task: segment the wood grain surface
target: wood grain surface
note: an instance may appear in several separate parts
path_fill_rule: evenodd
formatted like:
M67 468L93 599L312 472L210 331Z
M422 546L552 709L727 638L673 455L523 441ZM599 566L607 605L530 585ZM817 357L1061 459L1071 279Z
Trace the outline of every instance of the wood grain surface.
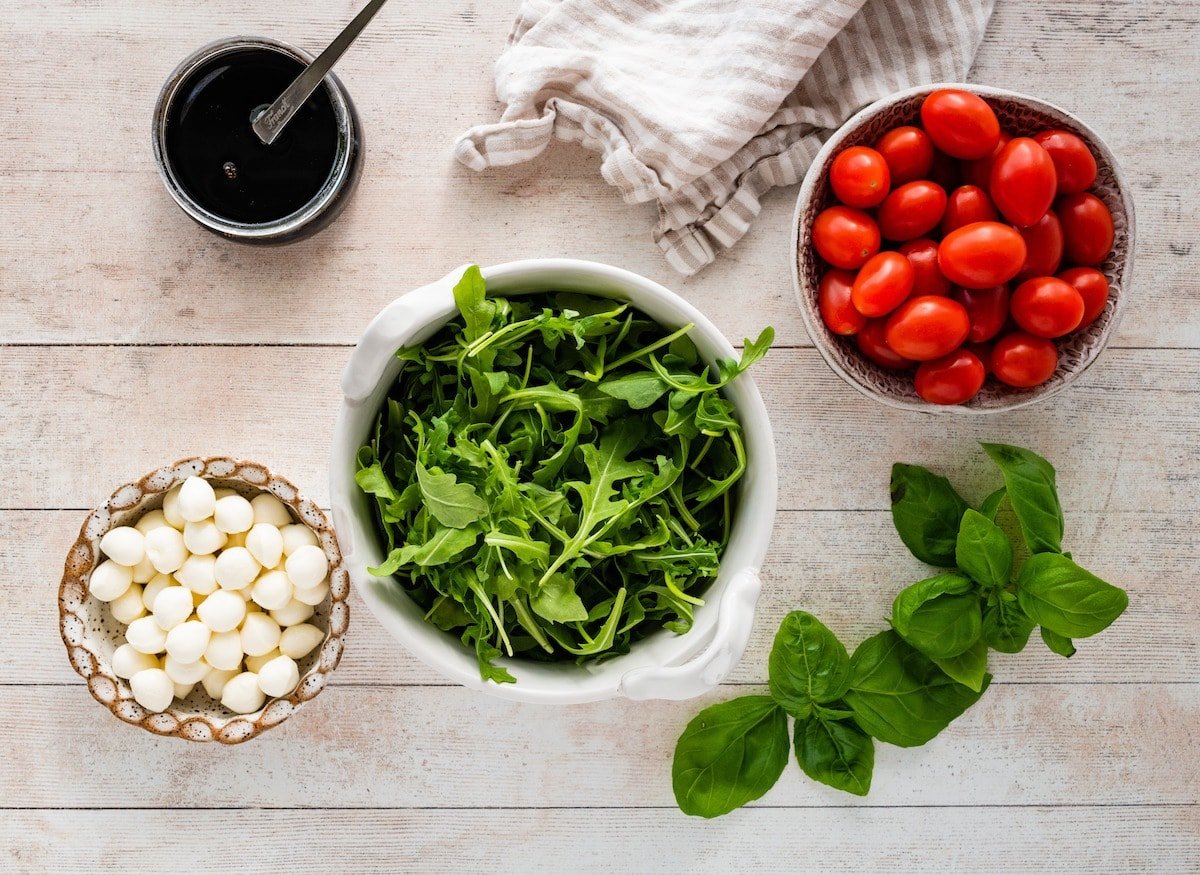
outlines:
M1045 97L1082 117L1108 140L1132 185L1139 220L1133 302L1107 353L1071 390L1040 408L964 422L877 407L838 381L811 347L793 300L788 245L794 190L772 192L746 240L694 279L674 276L649 238L653 208L627 205L599 179L597 157L561 144L526 166L474 175L453 163L449 146L461 129L497 117L490 76L517 2L393 0L338 68L363 117L368 149L363 180L345 215L321 235L282 250L228 245L190 224L164 193L151 161L151 105L170 68L201 43L234 33L259 33L318 50L354 12L360 0L299 0L286 6L241 0L7 0L0 22L0 423L0 633L8 643L0 685L0 871L596 871L600 872L1200 871L1200 315L1200 165L1193 141L1200 124L1200 0L1000 0L970 79ZM85 513L120 483L185 454L227 452L267 462L323 503L339 373L360 330L386 302L467 262L491 263L540 255L591 258L634 269L683 293L735 341L772 323L780 342L756 374L773 416L781 474L780 507L753 639L730 681L704 701L723 700L762 684L774 626L789 609L811 609L851 644L880 628L894 592L922 571L898 543L886 511L887 468L896 459L931 465L980 498L995 478L975 442L1000 439L1036 448L1059 467L1069 547L1087 566L1130 590L1130 611L1068 663L1040 649L994 659L995 684L981 702L927 747L905 750L880 745L873 793L861 801L811 783L793 767L756 805L712 823L684 817L674 808L669 781L672 743L702 702L612 702L558 709L502 703L450 684L405 653L355 599L346 655L328 691L280 728L241 748L188 745L123 726L96 704L64 658L54 596L63 557Z

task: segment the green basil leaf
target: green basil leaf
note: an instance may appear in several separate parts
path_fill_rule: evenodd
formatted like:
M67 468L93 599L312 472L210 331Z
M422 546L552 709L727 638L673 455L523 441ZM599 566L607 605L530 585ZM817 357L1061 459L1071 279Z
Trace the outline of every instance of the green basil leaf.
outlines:
M931 660L950 677L974 691L981 692L987 675L987 663L988 645L981 639L964 652L954 657Z
M969 509L963 514L956 542L956 561L959 568L973 579L986 586L997 587L1007 585L1012 570L1013 552L1010 542L998 526L980 512Z
M823 784L860 796L867 795L870 788L874 763L874 741L853 722L828 720L817 714L804 719L798 719L795 724L794 743L798 763L807 776Z
M1025 541L1032 553L1060 552L1064 528L1063 516L1056 489L1054 468L1043 457L1023 448L1002 444L982 443L983 448L1000 469L1004 478L1010 504L1017 518Z
M893 465L890 488L893 521L902 541L915 557L931 565L948 568L955 566L955 550L960 521L968 505L957 493L946 478L935 474L920 466L897 463Z
M849 656L846 649L833 633L811 614L795 610L784 618L776 635L769 659L769 686L771 694L782 707L797 718L807 717L814 703L822 704L841 698L847 689L849 674Z
M1109 626L1128 607L1128 597L1125 591L1106 582L1080 567L1064 556L1054 553L1042 553L1031 556L1023 566L1017 582L1018 601L1025 613L1041 626L1066 638L1084 638L1096 634Z
M933 658L949 658L962 653L978 639L981 633L981 617L980 600L973 583L962 575L946 573L915 583L900 592L893 603L892 624L895 630L914 647Z
M1007 495L1007 488L1001 487L985 498L980 508L980 513L994 522L1002 504Z
M925 656L908 644L894 631L888 630L869 638L858 647L851 658L851 687L844 699L854 712L857 724L876 739L902 747L918 746L928 742L979 699L982 691L975 691L953 680ZM985 676L983 690L991 679Z
M1036 624L1021 608L1015 594L1002 590L991 595L987 606L983 612L983 639L989 647L1003 653L1017 653L1024 649Z
M480 519L487 513L488 507L470 484L457 482L455 475L447 473L432 474L419 461L416 465L417 481L427 509L442 525L457 529L461 529Z
M787 763L789 748L786 713L770 696L746 696L705 708L687 726L676 745L672 770L672 785L678 806L686 814L708 818L720 816L761 797L776 783Z
M1071 639L1057 634L1049 630L1044 627L1040 627L1041 637L1048 648L1053 652L1066 658L1070 658L1076 653L1076 649Z

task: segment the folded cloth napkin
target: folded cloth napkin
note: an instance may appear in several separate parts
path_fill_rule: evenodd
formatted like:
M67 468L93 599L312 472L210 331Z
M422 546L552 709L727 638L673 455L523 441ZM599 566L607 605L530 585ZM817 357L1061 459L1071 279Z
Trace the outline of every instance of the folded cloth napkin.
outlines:
M472 127L454 144L457 159L474 170L520 163L536 157L554 138L575 142L602 153L601 175L629 202L657 201L660 215L653 236L671 264L684 275L694 273L743 236L760 209L760 197L772 187L797 183L828 135L859 108L884 95L917 84L964 79L995 0L524 0L506 49L496 63L496 91L505 108L500 122Z

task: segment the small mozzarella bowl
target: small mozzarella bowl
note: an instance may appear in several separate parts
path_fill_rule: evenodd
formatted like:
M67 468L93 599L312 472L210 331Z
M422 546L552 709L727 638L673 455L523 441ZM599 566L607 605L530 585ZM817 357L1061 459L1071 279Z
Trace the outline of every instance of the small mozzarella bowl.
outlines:
M159 735L176 737L191 741L234 744L246 741L289 718L303 703L318 695L341 659L348 622L349 579L334 530L319 507L300 493L294 485L258 464L226 457L186 458L118 488L104 504L89 514L68 554L59 591L60 632L74 670L86 680L91 695L120 719ZM324 641L299 660L300 682L287 696L267 699L263 707L249 714L235 714L210 697L199 683L185 700L175 699L165 712L150 712L135 700L128 681L118 677L111 664L114 651L124 641L126 626L113 618L109 605L89 594L89 580L101 560L100 540L111 528L134 525L144 514L162 507L165 494L194 475L209 481L214 488L226 487L249 499L266 492L275 496L287 507L293 519L313 532L329 564L329 594L306 622L324 631Z
M427 665L459 684L510 700L548 704L568 704L622 697L633 699L685 699L703 694L721 682L735 666L748 643L761 584L759 570L767 552L776 508L777 479L774 440L764 402L749 373L738 376L724 391L735 405L743 430L749 467L738 487L738 505L718 575L704 592L704 604L696 609L692 628L682 636L660 628L632 646L629 653L581 665L570 662L545 663L518 659L497 659L517 678L515 683L497 684L480 679L476 656L460 640L429 623L395 578L372 576L367 569L381 564L386 551L375 531L371 504L355 482L357 453L368 436L380 406L401 368L396 349L425 341L457 314L452 290L463 274L461 267L435 283L412 291L390 304L371 322L353 353L342 377L343 400L332 440L331 479L332 514L344 547L345 562L356 590L387 631ZM535 259L482 268L490 294L506 296L549 291L575 292L626 301L668 329L692 323L691 338L705 359L736 358L735 350L712 322L677 294L632 272L598 263L565 259Z
M1095 131L1064 109L1034 97L1007 90L973 84L940 83L907 89L868 105L837 130L818 153L807 172L798 195L793 223L792 256L794 287L808 333L830 368L851 386L871 398L891 407L948 415L984 414L1020 408L1057 395L1095 362L1111 336L1128 300L1133 259L1134 209L1129 188L1109 147ZM1110 292L1106 308L1091 326L1055 341L1059 349L1059 366L1049 381L1031 389L1010 388L989 377L976 397L961 405L935 405L917 396L911 371L897 372L876 365L860 353L853 339L834 335L823 322L818 309L818 285L826 266L816 253L811 240L812 224L818 213L835 202L828 179L833 160L849 146L873 145L882 134L899 125L920 124L920 107L928 93L945 88L962 89L981 96L995 111L1003 129L1016 136L1030 136L1049 127L1067 130L1082 138L1096 159L1098 176L1090 189L1112 212L1115 233L1113 251L1099 268L1108 279Z

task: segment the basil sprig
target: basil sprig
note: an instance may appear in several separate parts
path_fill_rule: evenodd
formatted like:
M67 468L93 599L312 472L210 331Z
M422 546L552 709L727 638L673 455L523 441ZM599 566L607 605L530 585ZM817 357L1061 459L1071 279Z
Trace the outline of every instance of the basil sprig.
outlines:
M1029 450L1001 444L982 445L1001 470L1006 484L985 498L978 511L970 508L946 479L916 465L895 464L891 482L893 519L902 540L916 557L947 571L905 587L894 600L890 628L867 639L850 655L835 635L814 616L799 610L786 615L777 633L769 659L769 696L746 696L705 708L685 729L674 753L673 784L678 805L687 814L714 818L759 798L772 787L787 765L788 717L794 718L792 745L799 767L811 779L859 796L869 793L877 740L905 748L928 743L980 698L992 679L987 666L989 649L1012 654L1023 650L1036 626L1049 650L1068 658L1076 652L1073 640L1097 634L1117 619L1128 605L1127 593L1079 567L1061 548L1063 522L1052 465ZM1009 507L1022 537L1024 562L1017 566L1015 547L996 520Z

